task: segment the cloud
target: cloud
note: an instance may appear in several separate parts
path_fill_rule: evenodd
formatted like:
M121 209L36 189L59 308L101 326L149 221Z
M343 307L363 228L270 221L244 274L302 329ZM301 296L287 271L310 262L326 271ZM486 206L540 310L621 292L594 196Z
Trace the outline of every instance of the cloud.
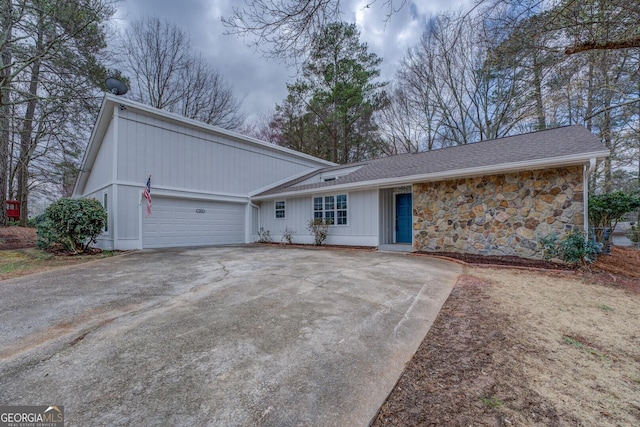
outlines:
M193 47L221 73L227 82L233 86L238 97L243 98L243 109L252 119L270 111L286 96L286 83L295 79L295 71L276 61L262 58L254 48L246 46L245 41L235 36L224 34L225 30L221 22L221 17L231 15L233 5L238 4L233 0L183 0L179 2L172 0L129 0L120 4L117 26L124 27L127 23L145 16L154 15L172 22L185 30L190 36ZM389 81L393 78L397 64L408 48L419 41L424 23L430 14L444 10L452 4L466 3L460 0L448 1L410 1L396 14L387 20L384 1L380 0L366 7L370 0L347 0L342 2L344 20L358 24L362 41L367 43L370 50L384 59L382 66L382 78Z

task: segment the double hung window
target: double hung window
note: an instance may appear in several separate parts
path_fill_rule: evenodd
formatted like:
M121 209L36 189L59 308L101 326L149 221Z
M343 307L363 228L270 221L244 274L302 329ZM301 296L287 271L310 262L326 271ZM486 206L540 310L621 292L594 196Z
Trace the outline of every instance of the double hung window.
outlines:
M340 195L319 196L313 198L313 211L314 219L323 220L332 225L348 225L348 202L346 194L338 194Z

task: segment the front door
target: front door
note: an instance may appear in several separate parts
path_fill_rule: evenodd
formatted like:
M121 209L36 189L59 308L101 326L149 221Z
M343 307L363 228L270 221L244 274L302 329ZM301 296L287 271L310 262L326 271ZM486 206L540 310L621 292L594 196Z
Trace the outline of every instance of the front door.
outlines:
M412 197L410 193L405 194L397 194L395 197L396 206L395 210L396 232L396 243L412 243Z

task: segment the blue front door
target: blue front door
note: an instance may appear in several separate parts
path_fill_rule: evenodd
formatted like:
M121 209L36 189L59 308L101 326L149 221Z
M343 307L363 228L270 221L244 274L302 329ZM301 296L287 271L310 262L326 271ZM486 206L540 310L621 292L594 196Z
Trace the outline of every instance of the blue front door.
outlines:
M396 194L396 201L395 218L396 222L396 243L412 243L412 201L411 194Z

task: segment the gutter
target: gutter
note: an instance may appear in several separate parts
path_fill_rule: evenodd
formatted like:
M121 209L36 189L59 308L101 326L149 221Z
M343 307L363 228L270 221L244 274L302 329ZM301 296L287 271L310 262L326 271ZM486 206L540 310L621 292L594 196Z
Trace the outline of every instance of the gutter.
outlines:
M535 161L524 161L454 170L442 171L433 173L402 176L391 178L384 178L373 180L331 185L318 186L301 190L292 190L263 195L252 196L251 199L255 201L270 200L281 197L292 197L347 190L351 191L375 188L391 187L397 185L405 185L417 182L438 181L472 176L487 175L498 173L505 173L536 169L566 166L583 164L587 160L595 163L597 158L603 158L609 155L609 151L601 151L582 154L564 156L553 158L546 158Z

